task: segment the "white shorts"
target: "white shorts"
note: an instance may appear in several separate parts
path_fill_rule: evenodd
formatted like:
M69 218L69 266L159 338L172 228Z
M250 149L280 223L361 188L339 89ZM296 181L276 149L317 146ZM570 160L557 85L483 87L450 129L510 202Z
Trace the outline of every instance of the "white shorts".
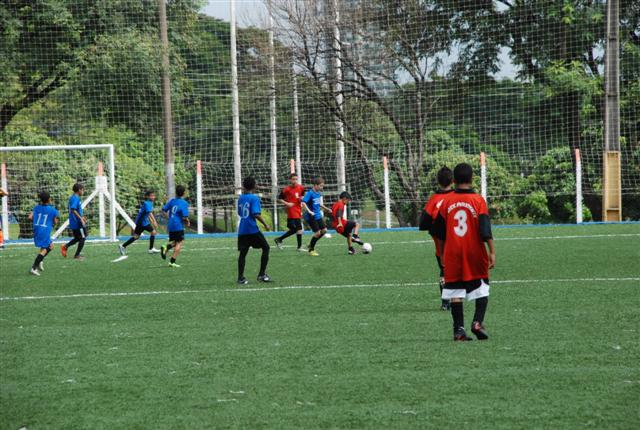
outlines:
M444 300L459 299L457 298L464 299L470 301L489 296L490 286L482 280L480 286L476 288L469 292L465 288L457 289L448 289L445 287L442 291L442 299Z

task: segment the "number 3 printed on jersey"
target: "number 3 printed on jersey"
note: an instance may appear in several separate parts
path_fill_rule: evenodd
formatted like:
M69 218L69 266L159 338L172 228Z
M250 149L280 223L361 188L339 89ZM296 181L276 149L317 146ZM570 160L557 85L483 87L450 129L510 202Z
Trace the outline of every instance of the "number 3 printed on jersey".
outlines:
M467 218L467 214L465 210L460 210L455 213L454 218L458 223L454 228L454 232L460 237L464 237L468 230Z

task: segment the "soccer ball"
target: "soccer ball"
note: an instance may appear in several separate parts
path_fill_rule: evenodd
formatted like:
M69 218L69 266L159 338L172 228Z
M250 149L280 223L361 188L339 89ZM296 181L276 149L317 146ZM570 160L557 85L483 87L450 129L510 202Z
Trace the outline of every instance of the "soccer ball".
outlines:
M362 247L362 250L364 254L368 254L372 252L372 245L369 243L364 243Z

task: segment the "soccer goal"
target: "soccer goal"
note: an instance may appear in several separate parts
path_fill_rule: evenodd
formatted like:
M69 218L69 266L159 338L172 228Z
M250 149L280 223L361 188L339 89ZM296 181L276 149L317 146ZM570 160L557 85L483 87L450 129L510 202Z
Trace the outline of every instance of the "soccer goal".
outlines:
M54 234L54 239L63 234L68 226L67 201L72 191L73 183L83 183L86 192L82 197L82 205L89 220L90 235L104 240L117 241L116 213L120 213L129 225L134 224L117 202L116 197L114 146L110 144L85 145L17 146L0 148L1 176L1 186L10 194L2 198L2 228L6 239L30 239L33 233L29 214L38 201L38 192L46 190L51 194L53 204L60 210L61 222Z

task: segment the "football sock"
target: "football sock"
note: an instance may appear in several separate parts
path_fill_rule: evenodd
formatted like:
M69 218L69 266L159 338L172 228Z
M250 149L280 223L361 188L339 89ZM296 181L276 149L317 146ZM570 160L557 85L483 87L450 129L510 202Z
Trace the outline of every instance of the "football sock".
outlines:
M302 244L302 234L298 234L296 235L297 243L297 248L301 248Z
M44 258L44 256L40 254L39 253L36 257L32 267L33 269L37 269L40 262L42 262Z
M451 311L453 319L453 326L454 332L460 328L464 327L464 323L463 302L451 302Z
M75 257L81 256L80 255L85 243L85 239L83 238L78 241L77 251L76 249Z
M483 322L486 311L488 304L488 297L481 297L483 298L476 299L475 302L475 308L474 321L481 323Z
M290 230L288 231L282 235L277 239L278 242L282 242L285 239L295 234L295 232L294 230Z
M173 248L173 244L172 243L168 243L166 246L166 249L167 251Z
M270 248L266 247L262 249L262 252L260 266L259 276L261 276L265 275L267 266L269 259L269 249Z
M249 250L248 248L240 251L239 257L238 260L238 279L240 279L244 277L245 264L246 256Z
M155 241L155 236L153 235L150 236L149 245L149 249L153 249Z
M128 246L137 240L133 237L130 237L122 246L126 248Z
M172 264L176 262L176 258L173 258L173 256L170 260L170 264L171 262Z
M311 250L315 249L315 246L319 239L320 238L318 238L314 236L311 240L309 245L309 249Z
M79 239L75 238L74 238L66 244L65 245L66 248L68 248L74 245L79 242Z
M49 250L48 248L45 252L45 254L43 258L47 256L47 255L53 250L49 248Z

